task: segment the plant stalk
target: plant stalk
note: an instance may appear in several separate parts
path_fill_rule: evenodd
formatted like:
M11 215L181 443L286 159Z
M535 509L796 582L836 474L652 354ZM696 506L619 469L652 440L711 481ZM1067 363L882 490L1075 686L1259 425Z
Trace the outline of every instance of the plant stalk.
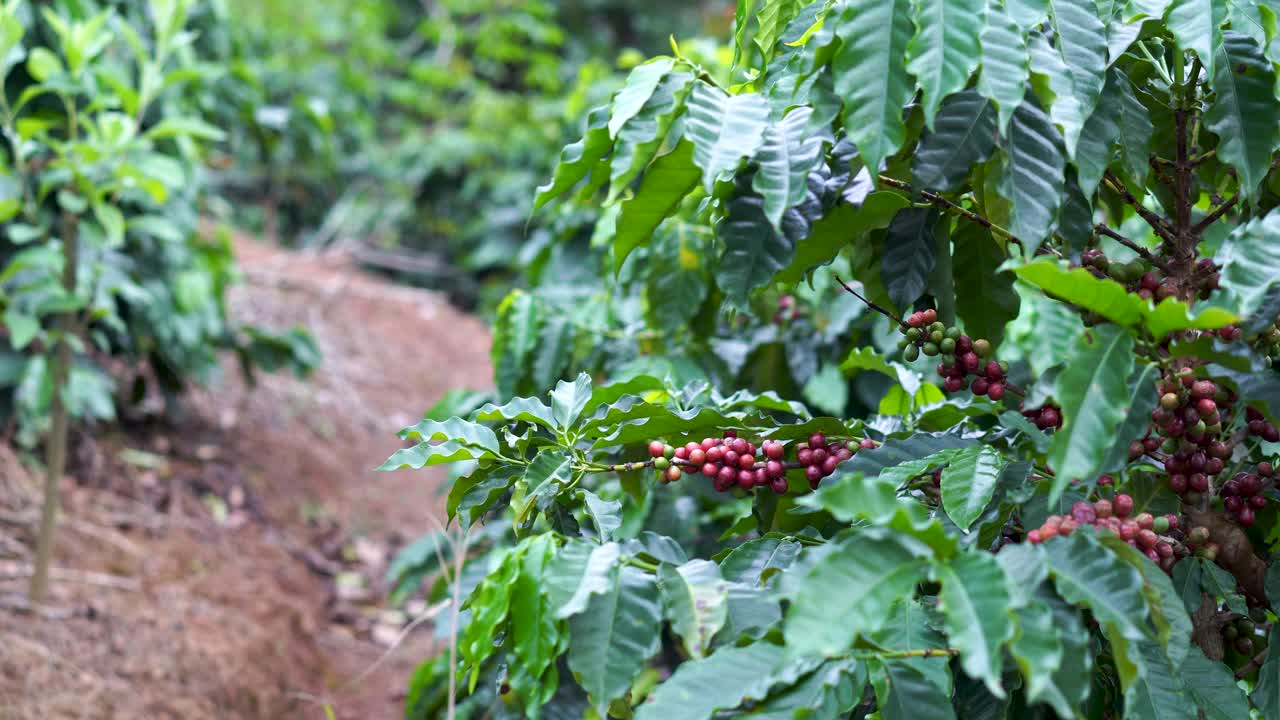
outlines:
M53 358L52 374L51 427L46 443L46 472L41 520L37 536L37 545L32 578L29 591L29 599L32 606L42 605L47 597L49 569L54 545L58 505L58 487L65 471L69 425L68 411L63 397L69 374L72 357L70 338L76 327L76 311L70 310L61 314L58 321L60 331ZM70 295L76 292L78 265L78 224L75 216L69 213L64 216L63 260L63 288Z

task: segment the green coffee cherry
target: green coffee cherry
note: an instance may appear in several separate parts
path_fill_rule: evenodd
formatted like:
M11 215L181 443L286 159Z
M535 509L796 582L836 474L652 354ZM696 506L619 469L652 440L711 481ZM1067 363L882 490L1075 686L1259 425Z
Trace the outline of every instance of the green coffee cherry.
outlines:
M958 340L962 333L958 327L951 327L946 330L945 334L947 338L954 340Z
M939 345L940 351L945 354L950 354L954 353L956 344L955 339L948 337L942 339Z
M989 356L992 350L990 342L985 339L978 339L973 342L974 347L974 351L981 359Z
M922 348L925 355L931 357L938 355L939 351L938 345L932 342L926 342Z
M939 321L936 321L927 326L931 333L935 331L940 332L945 332L946 328L945 324Z
M907 340L914 342L920 339L922 333L919 328L909 328L906 333Z
M659 471L663 471L670 467L670 462L666 457L655 458L653 465L655 469Z
M907 347L912 345L911 339L903 338L898 341L897 346L899 350L905 350Z
M674 457L675 449L672 445L665 445L664 450L663 457L669 460Z
M945 336L942 331L935 330L930 333L929 337L929 341L936 344L941 343Z
M919 347L915 345L909 345L904 352L904 358L908 361L914 361L919 358L920 351Z

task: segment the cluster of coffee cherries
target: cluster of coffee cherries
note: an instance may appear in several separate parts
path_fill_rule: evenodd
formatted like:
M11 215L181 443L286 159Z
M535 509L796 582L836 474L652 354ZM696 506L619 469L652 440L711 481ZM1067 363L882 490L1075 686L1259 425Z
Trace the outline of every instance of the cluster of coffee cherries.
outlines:
M800 316L800 309L794 296L790 295L784 295L778 298L777 309L773 317L774 324L779 325L784 325L796 319Z
M797 447L796 460L804 470L805 476L811 488L816 490L822 479L833 474L839 464L852 457L855 450L846 442L828 442L823 433L814 433L806 442L800 443ZM865 438L857 446L862 449L868 449L876 447L874 441Z
M1270 463L1258 463L1256 474L1241 472L1222 485L1221 494L1225 511L1239 524L1245 528L1254 524L1256 511L1265 507L1267 502L1263 494L1264 487L1263 478L1272 477L1273 469Z
M1250 657L1260 650L1259 644L1265 640L1266 635L1257 633L1259 623L1266 620L1265 613L1255 610L1250 613L1259 613L1251 617L1240 617L1230 622L1223 627L1222 634L1224 641L1230 643L1232 648L1242 656Z
M1272 324L1263 329L1256 338L1255 347L1264 357L1269 367L1273 367L1276 363L1280 363L1280 316L1277 316Z
M1233 397L1211 380L1195 378L1188 368L1166 374L1159 389L1162 394L1158 406L1150 414L1157 434L1165 439L1161 445L1169 453L1164 462L1171 488L1190 502L1199 501L1199 494L1210 490L1213 476L1223 471L1225 462L1232 454L1231 448L1222 438L1223 421Z
M1262 438L1264 440L1271 443L1280 442L1280 430L1273 424L1267 421L1261 413L1252 407L1248 407L1246 410L1247 429L1250 435Z
M1111 532L1142 552L1150 559L1166 570L1172 567L1175 551L1174 544L1160 536L1179 527L1179 518L1173 514L1157 517L1145 512L1131 518L1135 503L1130 495L1118 494L1113 500L1101 499L1092 503L1083 501L1074 503L1069 516L1050 515L1039 528L1027 532L1026 540L1034 545L1059 536L1068 536L1081 526L1090 525L1100 530Z
M992 349L989 341L982 339L975 340L961 332L958 327L948 327L937 319L937 313L932 308L912 313L899 329L905 336L898 344L908 362L916 360L922 351L926 356L942 356L949 359L940 363L937 368L938 375L944 379L943 387L949 392L957 392L968 386L974 394L988 396L995 400L1002 400L1006 390L1007 364L989 359Z
M1060 408L1051 403L1047 403L1039 408L1021 410L1021 414L1025 417L1041 430L1046 430L1059 428L1063 425L1063 420Z
M1112 263L1100 249L1090 248L1082 252L1081 264L1097 278L1110 277L1145 299L1159 301L1178 295L1178 288L1171 280L1162 277L1156 269L1148 270L1142 261L1136 259L1129 263ZM1220 283L1219 267L1209 258L1203 258L1198 263L1192 276L1195 289L1201 299L1207 299Z

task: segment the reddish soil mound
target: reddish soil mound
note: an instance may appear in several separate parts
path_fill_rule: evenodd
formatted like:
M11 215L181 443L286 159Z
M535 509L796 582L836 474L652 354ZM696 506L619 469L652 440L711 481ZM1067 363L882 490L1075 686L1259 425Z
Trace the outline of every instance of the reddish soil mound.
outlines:
M438 295L389 284L355 269L347 258L299 254L238 239L237 250L246 281L234 293L233 308L240 319L270 327L307 326L324 354L324 367L308 380L259 374L257 386L247 387L232 362L218 383L188 398L189 417L175 427L154 425L78 440L72 475L63 482L64 515L57 550L51 603L41 616L17 611L29 567L38 483L0 445L0 607L0 653L0 720L36 718L323 718L327 704L339 718L395 718L411 668L432 649L427 630L392 645L406 615L380 606L382 573L395 548L434 527L428 516L441 516L440 473L376 473L372 469L400 445L393 434L453 387L487 388L490 376L484 324L455 310Z

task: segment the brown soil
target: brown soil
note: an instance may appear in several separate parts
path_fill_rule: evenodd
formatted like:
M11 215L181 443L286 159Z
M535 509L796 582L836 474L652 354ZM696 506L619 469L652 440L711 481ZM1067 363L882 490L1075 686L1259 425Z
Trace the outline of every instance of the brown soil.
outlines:
M453 387L485 388L491 380L484 324L453 309L437 294L394 286L358 271L347 258L300 254L237 239L237 250L245 281L234 293L233 309L240 320L270 327L308 326L325 356L323 368L306 381L285 375L259 375L256 387L247 386L231 361L218 383L188 396L185 420L77 437L72 473L62 482L63 520L58 538L51 601L40 615L18 610L29 570L38 481L0 444L0 720L60 718L325 718L327 705L338 718L399 718L405 685L415 664L433 651L429 628L396 639L412 614L381 606L385 564L400 545L431 529L442 513L441 472L379 473L371 470L401 444L393 434Z

